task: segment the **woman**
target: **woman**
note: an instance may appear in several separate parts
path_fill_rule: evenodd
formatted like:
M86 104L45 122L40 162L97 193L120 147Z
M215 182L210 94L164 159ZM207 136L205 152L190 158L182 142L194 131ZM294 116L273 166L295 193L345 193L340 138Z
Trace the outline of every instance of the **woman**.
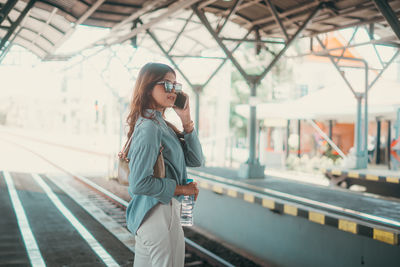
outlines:
M195 195L195 201L199 191L196 183L186 184L187 177L186 166L197 167L203 163L203 153L190 114L189 100L187 94L183 93L187 99L184 108L180 109L174 106L177 91L181 91L182 85L176 82L176 75L173 69L164 64L156 63L147 63L140 71L134 87L133 97L130 106L130 113L127 119L129 126L128 138L133 135L128 155L130 171L129 180L129 193L132 198L127 209L127 227L134 234L136 239L134 265L136 267L162 266L169 267L183 267L185 250L183 229L180 223L180 202L184 195ZM165 121L164 113L167 108L173 108L181 120L184 130L181 134L173 125ZM165 178L158 178L153 176L153 168L158 156L161 146L165 164ZM177 135L182 134L185 141L181 143Z

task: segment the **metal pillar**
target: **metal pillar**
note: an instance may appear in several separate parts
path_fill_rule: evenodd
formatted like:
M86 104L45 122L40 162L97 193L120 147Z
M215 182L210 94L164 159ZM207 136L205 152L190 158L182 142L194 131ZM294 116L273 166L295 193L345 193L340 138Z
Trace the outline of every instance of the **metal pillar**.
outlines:
M199 129L200 115L200 97L202 90L203 87L200 85L196 85L193 87L195 94L195 106L196 104L195 113L195 128L198 134Z
M300 159L301 155L301 121L299 118L297 128L299 129L297 129L298 131L298 146L297 155Z
M380 164L380 149L381 141L380 143L381 135L381 121L378 117L377 122L377 134L376 151L376 164Z
M400 136L400 108L398 108L397 111L397 113L395 125L395 134L396 138L399 138Z
M391 138L392 140L391 135L391 122L389 119L387 122L388 126L387 143L387 149L388 169L391 169Z
M362 168L366 168L367 163L368 159L365 157L361 146L362 146L362 100L363 96L362 94L358 94L356 98L357 100L357 115L355 129L355 141L354 141L356 149L356 166L354 166L358 169Z
M286 158L288 158L290 151L289 145L290 129L290 119L287 120L286 133Z
M317 55L329 57L331 61L334 65L348 86L355 96L357 100L357 116L355 136L356 156L356 168L367 168L368 164L368 150L367 146L368 142L368 92L385 71L394 61L400 53L400 50L397 50L390 60L385 64L382 61L381 63L383 67L373 81L369 85L368 76L368 70L369 72L368 64L365 60L361 59L350 58L334 56L328 53L333 49L326 49L326 47L321 40L317 36L316 38L324 51L313 54ZM362 94L355 92L350 83L346 78L334 58L339 59L345 59L349 60L362 62L364 64L365 72L365 92ZM364 105L365 105L364 116L364 122L362 126L362 110L361 106L363 97L365 98ZM390 147L389 145L388 150L390 152ZM349 43L346 47L350 47ZM389 160L390 158L390 154L389 152ZM363 126L364 132L362 129Z
M240 178L264 178L264 172L265 166L260 164L259 159L256 155L257 120L256 115L256 92L258 84L253 82L251 88L250 101L249 99L250 109L250 116L248 126L249 124L249 159L244 163L240 164L239 174L238 172Z
M333 120L329 120L329 130L328 135L329 133L329 139L332 139L333 133Z
M255 103L251 103L250 106L250 116L249 127L250 131L249 142L249 148L250 150L248 163L251 164L256 164L256 150L255 152L256 144L256 126L257 122L256 113L256 107ZM254 98L256 97L256 88L257 86L258 85L254 84L251 89L251 97Z
M364 61L365 67L365 81L364 102L364 138L363 153L362 162L356 167L361 168L367 168L368 164L368 128L369 124L368 115L368 96L369 86L368 75L369 69L366 61Z
M360 169L367 168L368 164L368 151L367 147L368 137L368 92L370 88L373 84L369 85L368 76L369 69L368 64L364 59L344 57L342 56L334 56L328 53L326 54L316 53L316 55L329 57L331 61L334 65L355 96L357 100L357 110L356 129L355 134L356 156L356 164L355 168ZM344 59L348 60L361 62L364 66L365 74L365 86L364 93L357 93L352 87L350 83L346 78L336 63L334 59ZM363 127L364 131L362 131L362 98L364 98L364 123ZM317 36L316 38L324 50L326 47L321 40ZM382 73L385 69L380 71ZM393 56L396 57L397 53Z
M395 124L394 122L395 134L394 139L397 140L400 138L400 108L397 109L397 114ZM400 162L394 157L393 156L392 169L398 171L399 170L400 164ZM399 149L397 148L396 150L395 148L393 152L391 150L391 156L392 154L392 153L397 153L394 155L398 155ZM391 145L390 143L390 149L391 147L392 143Z

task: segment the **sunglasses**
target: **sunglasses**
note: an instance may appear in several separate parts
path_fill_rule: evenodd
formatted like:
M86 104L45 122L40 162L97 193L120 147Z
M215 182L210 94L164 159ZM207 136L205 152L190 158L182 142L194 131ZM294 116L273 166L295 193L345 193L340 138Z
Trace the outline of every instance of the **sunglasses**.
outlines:
M178 83L173 83L169 81L162 81L155 83L158 84L164 84L165 91L169 93L171 93L174 88L176 92L181 92L182 90L182 84Z

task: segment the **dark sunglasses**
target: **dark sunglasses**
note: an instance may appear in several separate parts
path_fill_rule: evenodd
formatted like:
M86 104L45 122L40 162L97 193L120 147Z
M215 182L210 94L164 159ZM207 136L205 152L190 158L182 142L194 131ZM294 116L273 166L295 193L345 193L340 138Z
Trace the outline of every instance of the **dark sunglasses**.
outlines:
M176 92L181 92L182 90L182 84L178 83L173 83L169 81L162 81L155 83L158 84L164 84L165 91L169 93L172 92L172 89L175 89Z

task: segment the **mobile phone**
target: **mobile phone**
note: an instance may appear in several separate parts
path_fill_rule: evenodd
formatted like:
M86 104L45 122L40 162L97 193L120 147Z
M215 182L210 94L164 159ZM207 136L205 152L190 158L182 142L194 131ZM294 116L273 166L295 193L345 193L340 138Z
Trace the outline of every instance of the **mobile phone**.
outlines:
M183 109L185 106L186 100L186 96L181 93L177 93L177 95L174 105L180 109Z

